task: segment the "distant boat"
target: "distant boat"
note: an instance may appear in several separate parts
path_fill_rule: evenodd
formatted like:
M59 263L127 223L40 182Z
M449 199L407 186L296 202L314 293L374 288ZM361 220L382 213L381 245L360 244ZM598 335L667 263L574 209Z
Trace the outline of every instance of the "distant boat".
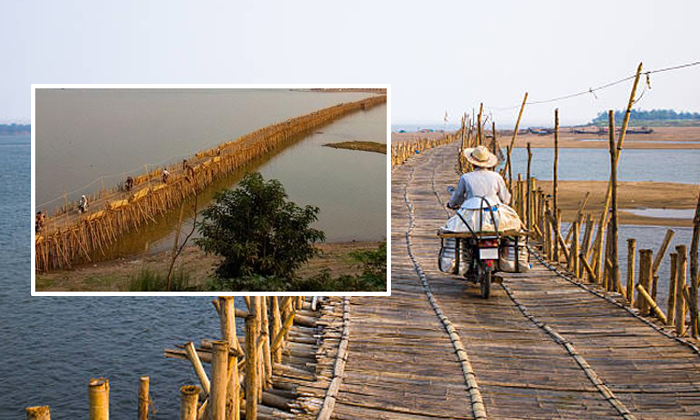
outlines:
M545 135L552 134L553 130L552 129L542 128L529 128L528 130L531 134L540 135Z

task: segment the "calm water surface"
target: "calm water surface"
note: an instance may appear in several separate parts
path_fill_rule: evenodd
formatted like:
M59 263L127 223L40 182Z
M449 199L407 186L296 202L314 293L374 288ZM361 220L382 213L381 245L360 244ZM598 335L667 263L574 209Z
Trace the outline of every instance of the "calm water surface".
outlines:
M179 385L197 382L187 363L163 358L163 348L187 341L219 336L218 322L209 297L133 298L30 297L30 213L30 137L0 137L0 259L0 355L0 420L25 418L24 407L35 405L51 405L52 420L88 418L87 383L91 377L107 376L111 383L111 411L113 419L133 418L136 412L138 376L150 375L158 419L177 418Z
M696 149L680 150L656 150L631 149L622 151L619 164L618 177L619 181L645 181L668 182L696 184L700 182L700 150ZM558 176L560 180L590 180L605 181L609 180L610 156L607 149L583 149L561 148L559 152L559 172ZM532 150L533 155L531 172L534 177L544 180L551 180L553 176L553 148L537 148ZM522 148L513 149L512 157L514 174L521 173L525 176L527 169L527 150Z

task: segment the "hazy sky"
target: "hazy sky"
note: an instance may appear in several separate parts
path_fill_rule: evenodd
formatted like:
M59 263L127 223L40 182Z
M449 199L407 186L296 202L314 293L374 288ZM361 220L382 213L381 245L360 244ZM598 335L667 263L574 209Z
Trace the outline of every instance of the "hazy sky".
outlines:
M28 1L0 0L0 121L29 121L31 83L388 83L392 85L392 123L440 121L447 110L453 123L483 100L487 109L519 104L526 89L532 100L546 99L594 87L632 74L640 60L647 70L700 60L699 1L421 1L381 2L376 0L271 2L265 1ZM651 77L651 88L637 105L639 109L664 108L700 111L700 66ZM624 107L631 84L625 84L597 94L555 104L531 106L525 111L524 124L550 124L555 106L559 106L563 124L586 122L602 109ZM518 110L492 111L496 122L505 126L513 123Z

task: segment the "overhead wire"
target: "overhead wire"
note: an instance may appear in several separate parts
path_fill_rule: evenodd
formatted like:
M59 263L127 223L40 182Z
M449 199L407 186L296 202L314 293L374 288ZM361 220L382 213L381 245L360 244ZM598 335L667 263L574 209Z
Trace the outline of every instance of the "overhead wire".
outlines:
M557 102L589 94L593 95L597 98L595 92L610 88L635 78L637 74L634 74L618 80L593 88L557 97L535 101L527 101L524 105L536 105ZM643 72L640 74L645 76L647 80L647 84L644 89L651 88L650 81L650 75L653 74L678 70L700 65L700 61L696 61L687 63L663 68ZM514 109L518 109L522 104L503 107L489 107L489 109L498 111Z

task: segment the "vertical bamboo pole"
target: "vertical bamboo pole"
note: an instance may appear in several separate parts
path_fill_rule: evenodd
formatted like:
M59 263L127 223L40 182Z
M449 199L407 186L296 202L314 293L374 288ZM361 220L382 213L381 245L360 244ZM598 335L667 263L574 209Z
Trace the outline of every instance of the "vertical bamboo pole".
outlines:
M270 344L270 337L268 313L268 308L267 301L270 297L262 297L263 309L261 312L262 331L262 335L264 339L263 344L263 357L265 377L264 376L263 386L265 390L272 386L272 358Z
M555 112L554 145L553 181L552 187L553 195L553 213L556 217L558 213L558 151L559 129L559 111L556 107ZM555 227L554 225L554 257L557 263L559 262L559 245L558 240L559 228L558 221Z
M580 278L581 276L579 261L579 238L580 226L578 221L573 221L573 239L570 254L571 266L571 270L577 278Z
M519 126L522 116L527 100L528 96L528 92L526 92L522 103L519 112L514 129L513 136L511 140L510 144L507 150L507 165L505 169L509 175L510 182L512 182L512 173L511 162L510 157L516 141L517 135L519 128Z
M149 415L149 376L141 376L139 381L138 404L138 420L147 420Z
M532 227L532 195L533 189L531 173L532 152L531 148L531 144L529 141L527 144L527 156L528 154L527 162L526 183L527 181L526 198L526 227L529 233ZM517 134L517 127L516 132Z
M690 249L690 294L695 308L698 309L698 289L700 286L700 269L698 265L698 250L700 239L700 196L699 194L693 221L693 230ZM700 321L696 320L693 332L693 337L697 337L699 324Z
M635 265L635 258L636 240L632 238L627 239L628 247L627 272L626 295L627 299L630 306L634 305L634 287Z
M230 296L225 296L218 299L220 311L220 315L222 335L222 339L228 343L230 348L235 349L239 354L243 352L238 341L235 322L235 305L234 298ZM227 419L238 419L240 415L240 402L239 398L240 390L238 364L238 356L230 355L227 371L228 378L227 391Z
M282 322L281 323L279 304L279 297L273 296L271 301L272 317L272 332L271 337L276 337L280 330ZM282 357L282 352L281 347L273 351L274 363L281 363Z
M483 143L482 123L483 103L481 103L479 112L478 117L477 126L478 124L477 131L477 137L478 145L482 145Z
M179 420L197 420L197 406L200 389L199 387L192 385L186 385L181 387L180 414Z
M26 420L50 420L50 411L49 406L37 406L33 407L28 407L25 409L26 415Z
M677 259L676 266L676 308L675 319L676 333L681 337L685 332L685 320L686 304L683 292L686 282L687 259L686 248L684 245L676 246Z
M213 341L212 360L212 375L210 399L209 403L212 420L226 420L227 381L227 377L229 352L229 343L222 340Z
M639 252L640 256L639 275L639 284L643 287L645 291L648 291L651 279L652 250L646 249L641 249ZM650 308L646 301L638 293L636 298L637 302L637 306L640 311L641 315L647 315Z
M617 192L617 159L615 143L614 129L615 125L614 118L614 111L609 110L608 114L609 122L609 141L611 170L610 179L610 184L612 185L611 202L611 218L609 235L611 236L610 243L611 247L609 257L612 264L610 275L611 282L613 286L618 285L620 278L618 252L618 211L617 207L618 203ZM651 289L645 288L648 293Z
M88 384L89 392L90 420L109 420L109 381L105 378L98 378L96 379L91 379Z
M600 261L603 248L603 240L610 204L612 192L612 183L609 181L600 221L598 225L598 229L593 246L591 251L596 253L596 260L593 265L598 264L598 277L601 273ZM634 103L635 96L642 68L642 62L638 67L628 103L625 115L623 119L622 127L617 144L616 160L615 164L619 164L620 153L623 145L628 124L631 113L631 109Z
M671 253L670 256L670 273L669 288L667 304L667 315L668 325L674 326L675 322L676 291L677 260L677 253Z
M258 383L257 375L258 373L257 343L258 297L250 297L249 314L245 320L245 337L246 353L245 366L246 372L245 377L246 399L246 419L257 419L258 400L256 387Z

